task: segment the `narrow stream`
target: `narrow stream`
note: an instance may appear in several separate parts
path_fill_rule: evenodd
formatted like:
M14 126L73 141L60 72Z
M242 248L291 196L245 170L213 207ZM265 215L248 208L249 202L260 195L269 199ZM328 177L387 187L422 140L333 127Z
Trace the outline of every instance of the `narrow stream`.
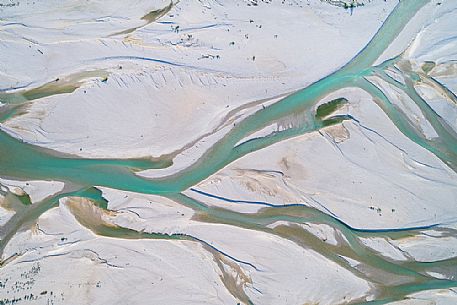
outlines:
M288 239L303 247L312 249L374 284L376 288L376 299L366 304L382 304L401 299L408 294L424 290L457 286L457 280L441 280L428 276L426 272L445 267L457 278L457 258L441 261L426 263L412 261L400 262L387 259L363 245L359 238L376 237L395 239L418 234L434 227L376 230L364 230L353 228L332 216L312 208L298 205L287 207L265 207L255 214L245 214L208 206L181 193L227 165L245 155L283 140L318 130L327 125L353 119L349 117L335 117L325 122L315 114L314 107L325 96L339 89L350 87L358 87L370 94L399 130L411 140L433 153L452 169L457 172L457 135L427 104L414 89L415 80L410 71L402 71L407 81L404 86L399 85L380 72L396 63L391 61L377 67L372 67L375 62L398 35L416 12L430 1L424 0L401 0L368 45L347 64L336 72L285 98L259 111L243 120L205 153L202 158L181 172L164 178L150 179L138 176L135 172L146 169L165 168L172 164L172 160L123 159L84 159L58 153L25 143L2 130L0 134L0 175L7 178L34 180L54 180L63 181L79 187L77 191L62 193L21 209L0 230L0 252L18 230L29 225L58 202L61 197L74 196L88 198L106 208L106 203L94 186L100 186L141 193L162 195L195 210L197 220L212 223L222 223L249 229L262 231ZM431 140L426 138L420 131L386 96L380 89L365 78L374 75L382 78L409 95L439 136ZM279 226L272 229L267 226L277 221L285 221L297 224L312 223L328 225L340 232L348 242L335 246L328 244L297 226ZM133 232L128 229L92 225L80 219L81 223L99 235L121 238L159 238L192 240L196 242L203 242L190 236L171 236ZM249 135L258 130L294 113L305 113L305 119L300 127L292 128L264 137L237 144ZM352 267L342 256L361 262L359 267ZM449 229L449 235L457 233ZM11 106L18 101L12 99Z

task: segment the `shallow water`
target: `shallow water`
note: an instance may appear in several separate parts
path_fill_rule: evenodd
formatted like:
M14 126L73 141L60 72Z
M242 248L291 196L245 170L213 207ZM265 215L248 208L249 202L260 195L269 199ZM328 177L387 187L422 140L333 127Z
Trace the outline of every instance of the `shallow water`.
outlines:
M288 207L266 207L256 214L244 214L207 206L180 193L203 180L228 164L249 153L286 139L318 130L325 126L353 119L349 117L331 117L326 120L320 115L316 115L314 107L321 98L339 89L347 87L358 87L369 93L402 133L416 143L433 153L451 168L457 171L457 137L450 127L439 117L415 91L414 84L418 80L407 70L402 71L407 80L406 84L398 87L412 99L438 134L438 138L428 139L421 133L420 129L407 119L404 113L392 104L382 91L364 78L370 75L377 75L398 86L380 72L396 62L389 61L378 67L371 67L419 9L429 2L425 0L405 0L400 2L367 46L346 65L334 73L258 112L239 123L195 163L179 173L159 179L148 179L137 176L134 172L145 169L163 168L172 165L171 160L134 159L130 160L86 159L61 154L25 143L9 135L4 131L0 131L0 176L19 179L60 180L77 186L77 191L62 193L19 211L0 231L2 249L17 230L33 221L50 208L61 198L67 196L76 196L88 198L106 208L106 203L94 187L101 186L141 193L158 194L172 199L195 210L200 221L228 224L250 229L263 231L289 239L306 248L311 248L373 283L377 289L376 300L368 303L380 304L399 299L410 293L423 290L457 286L457 282L453 280L438 280L426 275L425 271L440 268L443 264L456 265L457 261L453 258L445 262L431 262L427 264L415 262L395 262L382 257L361 244L359 237L382 237L394 239L417 234L419 230L426 230L430 228L415 228L376 230L363 230L350 227L339 220L315 209L300 205ZM280 226L272 230L266 226L280 220L296 223L311 223L327 224L341 232L348 242L337 246L327 244L299 227ZM114 228L88 222L80 218L81 223L99 235L121 238L158 238L183 239L203 242L189 236L166 236L158 234L137 233L125 228ZM237 144L250 134L294 113L304 113L304 119L300 127L291 128L271 135ZM21 95L28 101L46 95L59 94L48 87ZM353 268L341 256L349 257L360 262L365 268ZM74 90L72 84L66 84L61 90ZM15 96L10 101L25 102ZM331 115L331 110L324 115Z

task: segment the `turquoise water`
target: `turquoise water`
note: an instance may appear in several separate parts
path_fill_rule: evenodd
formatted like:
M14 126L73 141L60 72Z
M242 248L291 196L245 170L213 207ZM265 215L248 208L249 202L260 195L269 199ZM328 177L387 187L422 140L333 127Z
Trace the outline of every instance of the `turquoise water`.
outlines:
M402 133L416 143L433 153L451 168L457 170L457 136L414 90L414 83L418 81L411 71L403 71L407 81L404 86L393 81L380 72L396 61L389 61L378 67L372 67L375 62L419 9L430 1L424 0L402 0L396 7L370 42L350 62L334 73L289 96L274 104L259 111L238 124L209 150L204 155L199 161L177 174L159 179L148 179L135 175L136 170L164 168L172 164L171 160L132 159L128 160L104 159L84 159L61 154L22 142L4 132L0 132L0 176L19 179L61 180L75 186L77 191L63 193L19 211L0 231L1 241L0 250L4 248L9 239L23 226L31 222L65 196L75 196L86 197L103 204L103 199L94 187L103 186L122 190L166 196L195 210L202 221L225 223L251 229L265 231L294 241L308 248L312 248L328 258L351 270L357 275L374 283L378 291L377 299L371 303L380 304L399 299L409 293L422 290L457 286L454 280L439 280L426 276L425 271L442 267L443 262L432 262L426 265L415 262L397 262L389 261L363 246L359 241L359 237L386 237L394 239L416 234L418 229L374 231L354 229L331 216L314 209L303 206L296 206L284 208L267 207L257 214L250 215L209 207L180 193L203 180L228 164L245 155L283 140L317 130L329 124L337 124L352 117L335 117L325 120L315 115L314 107L321 98L332 92L345 87L358 87L369 93ZM431 140L426 138L417 126L410 122L402 111L393 105L382 91L364 78L369 75L378 75L399 88L413 100L440 137ZM267 225L279 220L301 223L313 222L327 224L341 231L349 245L340 247L328 245L302 230L285 228L269 229ZM246 136L294 113L305 113L301 126L236 145ZM143 234L137 235L128 230L98 228L97 234L125 238L167 238L160 235L147 236ZM372 273L353 269L341 256L342 255L352 258L371 268ZM405 279L405 284L392 286L381 276L385 272L392 278ZM0 117L5 120L15 113L8 112ZM450 265L457 265L455 258L445 262Z
M349 86L353 86L365 76L371 73L371 66L393 40L417 10L429 1L402 1L387 19L384 24L364 49L349 63L341 69L334 73L266 108L249 117L233 128L231 132L213 146L203 157L200 161L178 174L161 179L149 180L135 176L131 168L143 169L148 167L148 162L144 160L95 160L61 157L18 140L1 131L0 136L0 167L3 176L32 179L61 180L74 182L81 185L88 186L98 185L144 193L176 193L182 191L204 179L234 160L247 153L256 149L258 144L252 142L235 148L236 144L246 136L288 115L299 112L308 113L308 124L302 129L300 133L313 131L323 126L315 117L312 109L319 99L336 90ZM273 143L285 137L280 133L274 138L268 139L263 146ZM163 161L156 164L149 164L149 168L161 168L171 164ZM407 128L400 128L404 133L409 134ZM404 120L400 117L395 123L400 123ZM417 138L413 139L418 142Z
M203 157L200 161L178 174L161 179L149 180L135 176L132 169L157 168L162 168L170 165L170 161L153 162L149 163L145 160L93 160L64 157L60 157L54 154L22 142L1 131L0 136L0 167L3 176L32 179L61 180L74 182L80 185L89 186L97 185L145 193L174 193L182 191L204 179L234 160L251 151L256 150L258 145L255 141L235 148L236 144L246 136L290 114L301 112L308 113L307 124L302 130L294 133L302 133L316 130L323 126L315 117L312 109L319 99L336 90L349 86L355 86L367 75L371 74L371 66L393 40L417 10L429 1L401 1L396 8L373 38L361 52L343 68L332 74L264 109L249 117L239 124L227 135L213 146ZM415 133L411 133L407 125L403 126L404 119L400 117L393 119L401 131L420 144L426 146ZM284 135L280 133L274 137L266 139L261 147L283 139ZM446 137L442 142L448 142ZM431 146L426 149L433 150Z

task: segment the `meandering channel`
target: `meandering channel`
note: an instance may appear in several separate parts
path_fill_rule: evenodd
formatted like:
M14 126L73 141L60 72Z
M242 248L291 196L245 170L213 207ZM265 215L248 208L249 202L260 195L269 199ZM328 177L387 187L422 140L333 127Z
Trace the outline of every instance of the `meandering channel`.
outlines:
M457 172L457 135L427 104L414 89L415 78L412 71L402 71L407 84L401 85L381 71L397 63L393 59L376 67L372 66L418 11L430 1L424 0L402 0L395 8L369 43L350 62L334 73L246 118L234 127L196 162L178 173L163 178L149 179L139 176L134 172L145 169L163 168L171 165L171 161L138 159L126 160L115 160L85 159L59 154L24 142L10 135L4 130L0 130L0 176L9 178L27 180L60 180L76 187L74 191L61 193L18 211L0 230L0 252L19 229L30 223L56 204L61 197L77 196L91 199L95 202L103 202L103 198L93 187L102 186L121 190L165 196L194 210L199 221L223 223L253 230L259 230L291 240L301 246L312 249L374 284L377 290L375 300L367 303L381 304L400 299L408 294L423 290L457 286L456 280L442 280L431 277L426 272L445 266L457 266L457 258L425 264L413 261L399 262L386 259L363 245L359 238L366 237L381 237L395 239L415 234L435 226L398 230L365 230L353 228L333 216L303 205L280 207L267 204L257 214L245 214L208 206L181 193L227 165L245 155L283 140L317 130L332 124L338 124L345 120L354 120L349 116L336 116L326 120L319 119L314 110L315 106L323 97L342 88L357 87L368 92L401 132L411 140L433 153L452 169ZM386 96L383 92L365 77L377 75L404 92L412 99L438 134L437 138L427 139L420 131ZM332 246L296 226L279 226L272 229L267 226L277 221L285 221L297 224L312 223L329 225L340 232L348 242L343 245ZM304 120L301 125L264 137L242 142L250 134L294 113L304 113ZM128 230L117 230L107 227L95 233L120 238L180 238L202 242L191 236L169 236L157 234L148 235L144 233L137 235ZM361 263L365 268L354 268L342 257L348 257ZM391 285L385 276L400 279L401 285ZM457 233L449 229L449 234Z

